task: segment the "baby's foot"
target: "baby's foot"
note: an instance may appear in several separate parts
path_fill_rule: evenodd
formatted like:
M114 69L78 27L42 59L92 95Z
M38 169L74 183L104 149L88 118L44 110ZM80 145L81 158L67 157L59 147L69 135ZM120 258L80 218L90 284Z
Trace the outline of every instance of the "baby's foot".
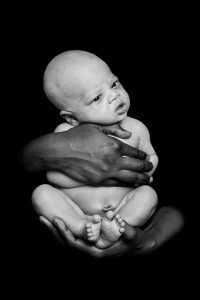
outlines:
M100 233L101 225L101 217L98 215L93 215L90 221L85 223L82 230L82 237L92 242L96 242L99 237Z
M106 248L113 244L114 242L118 240L121 235L124 231L125 222L123 220L118 213L113 219L113 213L112 211L108 211L106 214L106 218L103 218L102 222L101 223L101 234L96 244L97 247L100 248Z

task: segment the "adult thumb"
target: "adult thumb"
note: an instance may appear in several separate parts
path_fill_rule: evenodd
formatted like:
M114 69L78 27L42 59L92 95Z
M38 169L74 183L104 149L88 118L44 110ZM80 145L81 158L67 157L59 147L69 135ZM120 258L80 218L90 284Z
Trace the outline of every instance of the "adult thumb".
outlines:
M123 128L118 124L114 124L116 125L102 126L101 127L101 131L106 134L108 135L112 135L123 139L129 139L132 134L132 133L128 131Z

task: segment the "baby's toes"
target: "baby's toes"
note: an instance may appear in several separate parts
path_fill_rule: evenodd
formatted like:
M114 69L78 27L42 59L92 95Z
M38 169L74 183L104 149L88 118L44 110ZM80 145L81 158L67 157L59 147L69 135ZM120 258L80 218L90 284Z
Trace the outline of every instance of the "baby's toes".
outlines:
M88 221L88 223L86 223L86 227L87 231L90 231L91 230L92 232L91 225Z
M121 225L121 224L123 221L123 219L121 217L117 220L120 225Z
M125 227L125 223L122 219L122 222L120 224L121 227Z
M102 220L101 219L100 215L93 215L92 220L94 223L98 223Z
M113 210L112 212L111 210L107 212L105 218L107 221L111 221L113 218Z
M125 224L123 220L119 214L118 213L115 217L116 220L120 226L126 226L125 225ZM123 224L124 225L122 225L122 224Z
M119 220L121 218L119 214L117 214L116 213L115 218L118 222L118 218Z
M116 221L120 224L124 221L123 220L119 214L118 213L115 217Z
M91 225L92 224L88 223L86 225L87 236L90 237L92 237L93 233L92 235L92 230Z

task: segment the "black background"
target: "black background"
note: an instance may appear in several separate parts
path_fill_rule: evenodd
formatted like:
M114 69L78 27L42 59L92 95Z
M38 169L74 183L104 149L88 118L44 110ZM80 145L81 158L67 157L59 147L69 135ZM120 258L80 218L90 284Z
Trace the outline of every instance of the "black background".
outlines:
M190 182L185 174L185 154L183 150L187 143L186 138L189 134L189 128L185 121L185 114L188 113L186 88L188 83L188 65L185 35L185 28L181 30L179 26L171 28L167 26L150 28L147 23L143 28L138 25L136 29L131 21L127 26L92 30L92 25L85 28L66 25L64 32L60 33L58 28L49 27L48 22L38 29L34 26L26 28L25 23L16 30L13 25L8 41L11 66L11 83L9 92L12 100L7 103L7 111L11 112L9 116L12 123L12 132L11 151L15 152L14 158L13 183L9 186L10 192L14 191L12 209L14 216L9 237L11 244L9 248L8 260L10 264L8 272L13 279L18 279L22 283L18 285L19 291L23 284L38 287L46 287L50 292L53 285L67 291L73 286L89 294L90 286L94 285L101 295L105 289L112 291L118 289L127 291L135 289L134 283L143 295L145 286L150 293L155 293L156 286L171 293L174 288L184 290L184 284L189 274L188 268L192 266L191 258L196 251L189 246L189 226L191 219L187 201L188 197L187 187ZM124 257L116 259L97 260L60 245L40 222L32 207L30 199L33 189L46 180L42 174L33 175L26 173L20 163L20 154L24 146L29 140L50 132L62 121L57 110L48 101L43 91L42 83L43 73L48 62L56 55L64 51L75 49L84 50L94 53L105 61L119 78L124 87L128 91L131 101L130 116L141 120L148 128L151 134L151 140L160 160L159 165L155 173L153 186L159 195L159 206L172 205L176 207L183 213L185 220L185 226L181 233L156 252L145 257L139 258Z

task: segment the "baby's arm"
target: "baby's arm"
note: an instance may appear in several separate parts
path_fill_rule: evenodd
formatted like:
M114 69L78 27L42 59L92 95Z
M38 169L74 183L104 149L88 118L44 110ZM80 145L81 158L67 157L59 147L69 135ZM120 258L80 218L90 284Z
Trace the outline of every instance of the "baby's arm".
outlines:
M150 139L150 135L149 131L145 125L142 122L138 121L138 123L136 126L138 132L139 144L139 149L145 151L150 157L149 161L152 162L153 166L153 169L147 173L149 174L147 175L152 175L156 169L158 164L158 157L151 143Z

